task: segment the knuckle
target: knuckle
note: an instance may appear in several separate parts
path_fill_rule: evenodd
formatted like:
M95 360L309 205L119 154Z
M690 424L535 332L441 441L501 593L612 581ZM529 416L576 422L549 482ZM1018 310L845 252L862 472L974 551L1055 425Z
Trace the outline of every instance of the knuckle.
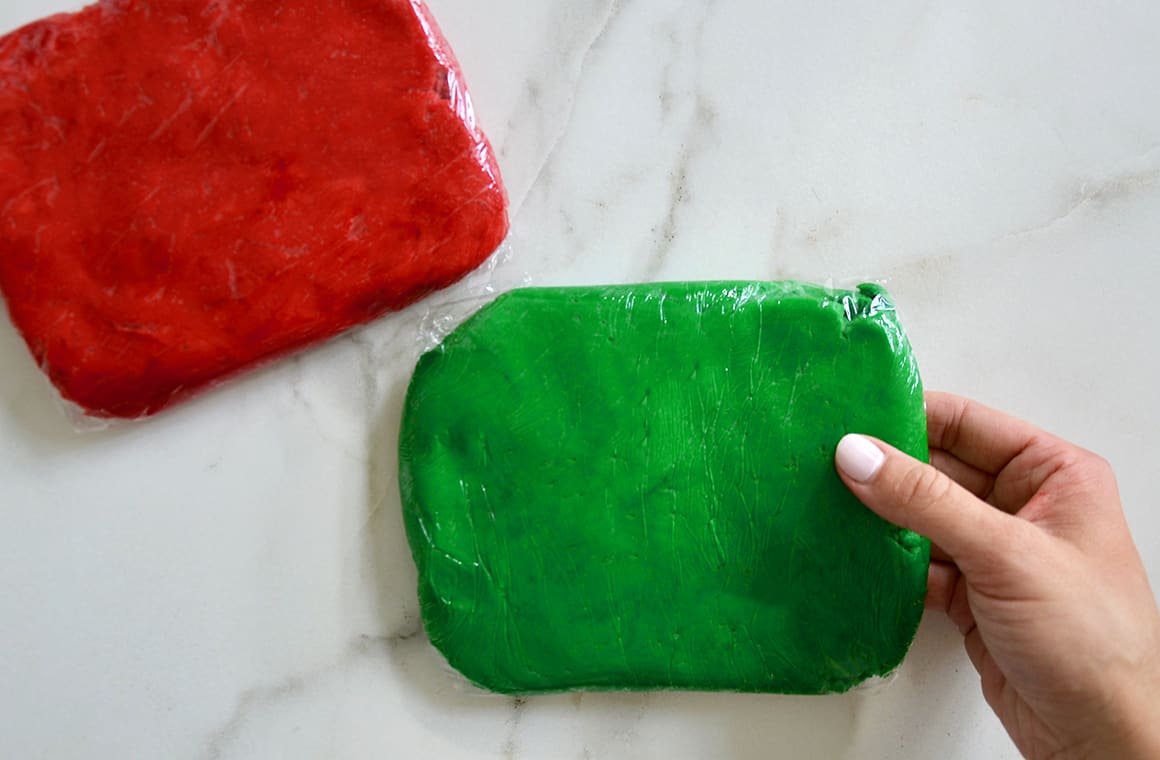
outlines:
M1113 471L1111 463L1103 457L1091 451L1059 439L1048 438L1038 443L1044 453L1045 461L1053 464L1060 469L1066 469L1093 475L1110 475Z
M1102 456L1082 449L1075 466L1075 471L1079 477L1080 482L1085 482L1098 489L1115 488L1116 478L1112 464Z
M928 398L928 433L933 445L940 449L949 450L955 448L960 437L964 419L967 415L972 402L966 399L942 394L931 394Z
M901 476L897 485L896 492L899 500L911 506L920 508L925 505L940 502L948 496L953 486L948 478L932 467L920 465L916 465L907 469Z
M1113 476L1113 471L1112 463L1102 456L1086 450L1081 458L1082 465L1094 474L1101 476Z

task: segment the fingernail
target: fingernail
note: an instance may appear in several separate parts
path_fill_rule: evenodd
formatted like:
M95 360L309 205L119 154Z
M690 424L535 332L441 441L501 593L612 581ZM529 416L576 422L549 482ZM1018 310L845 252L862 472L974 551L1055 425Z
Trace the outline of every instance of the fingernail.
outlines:
M874 443L862 435L848 434L841 439L836 450L836 463L839 470L855 481L862 483L868 483L876 476L885 460L885 455Z

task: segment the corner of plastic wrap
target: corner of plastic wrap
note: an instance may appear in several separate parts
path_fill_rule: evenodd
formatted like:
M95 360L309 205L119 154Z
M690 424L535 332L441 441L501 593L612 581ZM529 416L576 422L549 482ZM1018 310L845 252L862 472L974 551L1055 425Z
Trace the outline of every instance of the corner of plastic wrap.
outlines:
M841 298L846 320L852 322L861 319L873 318L881 314L886 314L895 312L894 302L886 288L882 283L872 282L863 282L855 289Z
M901 663L882 675L871 676L858 684L849 689L847 693L865 695L875 695L883 692L889 689L898 679L902 667Z
M531 276L524 272L518 285L509 285L498 281L496 273L513 259L513 249L510 240L505 240L485 263L462 280L454 289L455 297L435 303L429 303L420 320L416 338L422 353L429 353L437 348L464 323L474 316L485 306L501 299L509 293L517 291L532 284Z

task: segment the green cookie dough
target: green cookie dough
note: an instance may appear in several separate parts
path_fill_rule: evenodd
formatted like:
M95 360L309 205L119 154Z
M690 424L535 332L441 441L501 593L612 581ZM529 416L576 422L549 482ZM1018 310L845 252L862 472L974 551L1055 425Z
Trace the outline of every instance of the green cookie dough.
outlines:
M721 282L516 290L502 296L475 315L419 361L407 395L400 444L400 480L406 529L418 570L422 615L430 641L473 683L500 693L530 693L582 689L680 689L807 693L840 692L898 666L922 616L930 543L877 517L854 499L834 473L833 450L843 434L854 431L875 435L922 459L928 455L922 385L911 350L886 292L873 284L848 293L795 282Z

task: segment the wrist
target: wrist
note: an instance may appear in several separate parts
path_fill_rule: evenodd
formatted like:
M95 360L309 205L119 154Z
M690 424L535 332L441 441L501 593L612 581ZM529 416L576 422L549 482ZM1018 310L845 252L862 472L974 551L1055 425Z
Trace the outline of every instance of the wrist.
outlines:
M1150 720L1148 714L1142 714L1131 722L1131 725L1125 725L1121 733L1121 739L1112 746L1114 750L1111 755L1101 753L1099 756L1124 758L1128 760L1153 760L1160 757L1160 731L1155 727L1156 711L1152 710Z
M1089 682L1098 685L1079 700L1087 706L1073 715L1074 721L1060 732L1061 751L1051 756L1073 760L1091 760L1106 758L1130 760L1157 760L1160 756L1160 616L1156 616L1153 626L1145 624L1145 633L1128 646L1119 648L1111 659L1097 664Z
M1160 758L1160 650L1154 649L1133 680L1133 688L1125 690L1120 712L1121 724L1117 733L1120 739L1115 745L1120 749L1114 756L1118 757L1147 759Z
M1136 720L1136 749L1140 758L1160 758L1160 653L1153 658L1152 677L1146 681L1150 686L1144 693L1141 703L1140 713Z

